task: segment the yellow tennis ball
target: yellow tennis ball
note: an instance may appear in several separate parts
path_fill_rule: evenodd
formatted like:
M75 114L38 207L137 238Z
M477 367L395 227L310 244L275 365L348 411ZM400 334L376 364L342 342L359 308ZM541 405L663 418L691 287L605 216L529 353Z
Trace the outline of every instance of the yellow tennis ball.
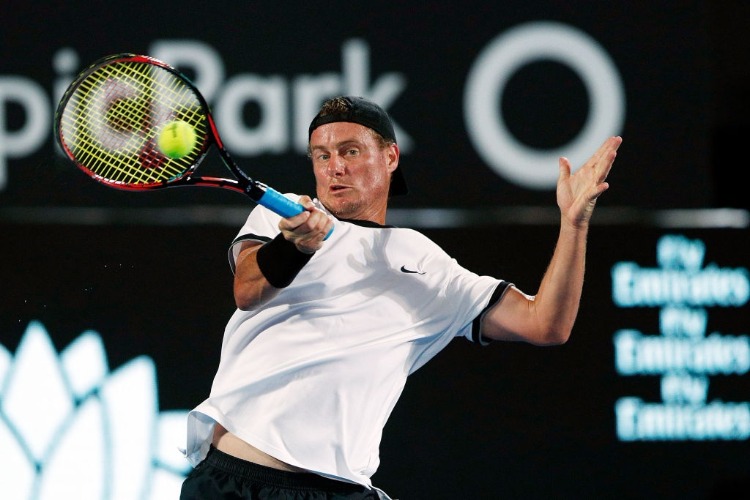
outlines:
M195 146L197 137L194 128L186 122L177 120L166 123L162 129L157 139L158 146L162 153L171 158L178 159L183 157L191 152Z

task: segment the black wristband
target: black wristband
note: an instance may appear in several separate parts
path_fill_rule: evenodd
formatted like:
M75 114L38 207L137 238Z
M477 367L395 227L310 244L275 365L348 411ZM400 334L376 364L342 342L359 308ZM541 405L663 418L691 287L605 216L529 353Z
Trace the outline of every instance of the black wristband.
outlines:
M264 244L257 252L257 261L260 271L269 283L276 288L283 288L289 285L301 270L313 256L313 254L307 254L299 251L295 245L284 238L280 232L274 239Z

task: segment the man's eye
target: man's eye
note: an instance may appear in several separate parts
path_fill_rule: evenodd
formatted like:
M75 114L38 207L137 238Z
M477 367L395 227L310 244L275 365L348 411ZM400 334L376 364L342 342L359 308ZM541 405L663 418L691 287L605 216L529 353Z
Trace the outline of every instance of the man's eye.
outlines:
M359 151L356 149L351 149L347 151L347 154L352 155L357 155Z

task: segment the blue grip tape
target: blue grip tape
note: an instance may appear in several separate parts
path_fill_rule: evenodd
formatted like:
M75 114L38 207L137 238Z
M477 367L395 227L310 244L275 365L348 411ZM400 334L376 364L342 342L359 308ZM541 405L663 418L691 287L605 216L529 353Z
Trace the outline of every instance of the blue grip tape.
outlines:
M259 204L271 210L284 218L288 218L299 214L305 210L303 206L300 204L291 200L279 192L269 187L265 187L265 192L258 201ZM329 237L333 231L332 227L325 239Z

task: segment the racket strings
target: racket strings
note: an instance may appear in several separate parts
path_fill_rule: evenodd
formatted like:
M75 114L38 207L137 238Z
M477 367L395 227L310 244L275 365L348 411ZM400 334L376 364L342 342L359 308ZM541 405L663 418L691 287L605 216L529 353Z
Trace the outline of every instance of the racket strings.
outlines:
M61 138L74 160L104 182L134 186L165 183L185 175L205 151L207 139L207 127L204 108L194 91L177 76L163 68L147 63L122 61L103 65L92 72L80 82L68 101L61 115ZM165 123L178 119L187 122L195 129L198 140L190 153L177 159L167 157L156 147L156 139Z

